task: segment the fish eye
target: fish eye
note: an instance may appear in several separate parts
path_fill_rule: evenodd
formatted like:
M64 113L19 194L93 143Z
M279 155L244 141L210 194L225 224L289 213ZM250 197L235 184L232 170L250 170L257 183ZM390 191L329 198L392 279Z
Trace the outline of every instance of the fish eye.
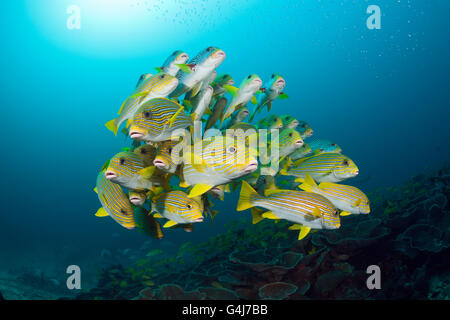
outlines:
M292 137L293 135L293 133L291 133L290 132L289 137Z
M169 149L168 147L168 151L170 155L172 151L172 150L171 146Z
M120 209L120 212L125 215L127 215L126 211L124 209Z
M349 161L348 160L344 160L343 163L344 166L348 166L349 165Z
M307 127L306 123L301 126L304 128L306 128Z
M336 146L336 143L332 143L331 146Z
M213 47L208 47L206 51L209 52L213 50Z
M187 208L190 209L192 209L192 206L189 204L187 204Z
M234 154L236 152L236 148L233 146L229 148L228 151L232 154Z
M147 112L144 112L144 117L147 119L151 119L151 113L149 111L145 111Z
M146 154L146 150L144 149L142 149L140 150L141 154Z
M124 165L125 163L125 159L124 158L120 158L120 165Z
M163 74L159 77L162 79L166 78L165 77L165 74Z

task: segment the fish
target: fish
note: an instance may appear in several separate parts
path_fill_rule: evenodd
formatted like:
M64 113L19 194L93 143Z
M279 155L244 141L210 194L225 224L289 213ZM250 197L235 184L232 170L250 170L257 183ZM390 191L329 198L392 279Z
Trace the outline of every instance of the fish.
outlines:
M212 113L209 117L206 123L205 130L205 134L208 129L212 128L215 124L221 117L226 107L228 100L224 97L220 97L214 105L212 112Z
M127 127L142 104L151 99L165 97L171 93L176 87L178 83L178 79L166 73L160 73L143 80L142 83L136 89L131 96L128 97L119 110L119 117L109 121L104 125L116 135L121 124L125 121L127 121Z
M142 74L138 80L137 84L136 85L135 92L139 92L136 90L139 90L140 85L144 82L144 80L148 79L150 77L154 75L150 73L145 73L143 74Z
M158 149L157 155L154 160L153 165L160 170L164 172L173 174L177 171L178 166L182 161L181 157L177 156L181 150L182 146L179 140L167 140L162 143ZM175 152L171 152L174 150L175 148Z
M161 67L157 67L154 69L159 72L163 72L175 77L179 71L180 70L180 66L178 66L179 64L184 65L189 59L189 58L188 54L182 51L178 50L176 50L167 58Z
M270 153L269 156L265 146L261 145L260 146L259 154L264 163L272 163L275 161L279 162L294 152L298 149L301 148L304 143L299 133L294 129L285 129L280 132L278 138L279 143L274 145L269 142L268 146ZM276 151L276 147L278 152L273 152Z
M264 196L266 190L276 190L278 189L275 183L275 177L271 175L259 175L257 180L255 184L255 187L257 191L260 195Z
M191 90L193 91L190 97L192 98L196 96L202 86L202 82L207 79L211 74L224 60L226 56L224 51L216 47L211 46L201 51L185 65L179 65L181 70L177 74L177 78L179 81L177 88L169 96L170 98L174 97L178 97Z
M213 92L213 88L210 86L208 86L195 97L192 101L192 110L191 117L192 121L200 121L202 118L205 112L211 113L209 109L209 103L211 99Z
M231 94L233 98L232 98L221 119L221 123L222 125L224 120L231 116L234 111L238 110L243 107L251 100L253 104L257 103L256 97L254 96L261 87L262 86L262 82L259 76L255 74L251 74L241 82L241 85L237 88L229 85L224 86L227 92Z
M219 74L221 75L217 75L212 84L212 86L214 90L214 98L218 99L224 95L225 95L227 91L224 87L225 85L229 86L233 86L235 82L234 81L231 75L227 74Z
M160 218L165 218L169 220L165 223L163 227L166 228L179 224L185 224L203 222L203 218L202 209L198 202L194 199L189 198L185 192L178 190L160 194L152 199L152 208L155 213L153 217Z
M243 107L243 108L236 112L232 114L231 118L229 119L228 123L224 124L223 127L225 128L229 128L238 123L242 123L249 114L249 110L245 107Z
M139 231L155 239L162 239L164 236L159 222L150 214L148 210L142 207L135 207L134 212L134 216L135 224Z
M301 240L308 234L311 229L336 229L340 228L340 219L336 207L328 200L324 196L314 193L302 191L290 190L266 190L264 197L257 193L246 181L242 181L242 185L239 199L237 207L237 211L243 211L254 207L258 207L269 210L261 214L261 218L274 219L283 219L294 223L289 230L300 230L298 239Z
M275 99L285 99L289 97L283 92L282 92L286 84L285 80L281 75L274 73L268 81L264 85L264 91L258 98L258 103L254 109L254 110L248 120L252 122L256 114L257 113L261 112L264 106L267 106L268 111L270 111L272 104Z
M341 153L343 151L342 150L339 145L338 146L335 142L328 139L314 138L310 139L308 139L308 144L312 150L313 153L315 154L331 152Z
M257 135L257 127L254 125L244 122L238 122L229 128L225 130L226 137L227 136L232 137L236 137L240 136L243 137L253 135Z
M280 117L276 115L272 115L268 116L259 121L259 129L264 129L268 130L275 129L280 129L283 127L283 123Z
M181 131L178 129L184 129L192 126L191 118L182 111L184 107L175 102L165 98L155 98L143 104L133 118L133 122L129 129L129 136L135 140L149 142L161 142L175 137L175 133Z
M314 132L310 126L304 121L299 120L298 122L299 122L298 126L296 128L297 132L298 130L302 137L302 139L305 139L312 136Z
M292 161L296 161L297 160L305 157L311 154L312 153L312 149L310 147L307 143L304 143L302 146L288 156L290 157Z
M334 206L342 211L341 216L352 214L370 214L370 206L368 197L359 189L352 186L339 184L328 182L323 182L318 185L316 183L309 174L306 174L304 182L299 186L302 190L319 194L327 198Z
M145 167L141 158L136 154L132 152L120 152L111 159L105 173L105 178L128 189L137 190L142 190L151 188L155 183L150 179L155 171L155 166Z
M322 153L315 155L300 159L293 163L293 166L289 168L283 168L280 172L280 174L294 176L301 179L295 181L302 182L307 172L316 182L340 182L358 175L359 170L355 163L349 157L336 153Z
M146 192L144 191L139 192L139 191L130 190L128 195L131 203L136 206L143 206L147 198Z
M230 189L229 185L227 184L228 185L224 185L214 186L209 192L216 198L218 198L223 201L224 200L224 196L226 192L231 192Z
M251 173L258 168L258 162L255 156L257 151L247 146L245 142L242 143L233 138L218 136L214 136L200 141L194 144L191 148L190 152L183 152L183 162L184 164L182 173L185 186L192 186L188 197L199 196L216 186L226 184L234 180Z
M95 216L102 217L109 216L126 229L132 229L135 227L134 214L132 206L127 195L119 185L107 179L103 170L98 173L95 190L102 206L96 213Z
M283 115L280 117L283 123L283 125L282 129L286 129L287 128L292 129L296 129L299 123L299 121L293 117L289 115Z
M133 152L139 156L143 162L145 167L153 166L152 165L157 153L157 149L154 146L147 144L135 148Z

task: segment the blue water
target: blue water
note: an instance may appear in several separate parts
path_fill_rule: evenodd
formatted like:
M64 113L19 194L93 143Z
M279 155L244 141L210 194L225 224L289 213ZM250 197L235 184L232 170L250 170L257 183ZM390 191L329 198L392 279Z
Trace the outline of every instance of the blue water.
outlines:
M144 239L140 234L123 229L110 219L102 220L93 216L100 204L93 190L97 174L103 163L128 143L123 136L114 137L103 124L112 118L143 72L152 72L176 49L184 50L192 57L199 51L214 44L228 54L218 73L231 73L238 84L247 74L256 73L264 80L276 71L286 79L287 100L276 101L272 109L277 114L289 113L309 123L317 136L335 140L360 168L360 187L367 191L399 184L413 175L448 163L450 130L448 126L450 89L448 85L450 44L448 30L450 2L444 0L302 1L297 0L265 1L127 1L3 1L0 5L1 28L0 75L3 122L0 128L2 134L1 181L0 266L3 270L26 263L31 268L53 268L62 272L69 262L82 265L105 248L138 246ZM199 226L192 234L168 232L167 241L201 241L219 232L223 223L243 214L235 212L235 197L229 196L230 202L218 204L222 210L215 227ZM371 3L381 7L381 30L369 30L366 26L367 8ZM81 29L66 29L67 7L73 3L81 8Z

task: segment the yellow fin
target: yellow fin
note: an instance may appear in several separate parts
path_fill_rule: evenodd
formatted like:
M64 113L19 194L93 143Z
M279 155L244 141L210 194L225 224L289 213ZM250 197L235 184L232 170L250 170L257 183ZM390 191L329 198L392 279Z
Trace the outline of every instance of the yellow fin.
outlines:
M144 178L144 179L148 179L151 178L155 170L155 166L151 166L144 168L138 171L138 174Z
M191 97L195 97L198 93L202 85L202 82L198 82L192 89Z
M204 172L207 167L209 167L209 165L200 157L196 154L191 152L186 152L183 156L183 160L187 163L191 165L195 169L200 172Z
M268 212L264 212L262 215L263 218L272 219L279 219L279 217L278 217L271 211L266 211Z
M312 192L314 192L318 187L316 183L311 176L307 173L306 173L304 181L299 187L300 188L305 191Z
M354 204L355 207L358 207L361 203L361 199L357 199Z
M166 222L163 226L164 228L168 228L173 226L177 224L177 222L170 220Z
M129 128L133 121L133 119L131 118L127 120L126 124L126 128Z
M105 125L106 127L116 135L117 135L118 129L117 125L116 124L116 119L115 119L108 121Z
M301 226L300 231L298 236L298 240L301 240L306 237L309 232L310 232L311 228L306 226Z
M237 211L242 211L250 208L254 206L251 202L250 198L252 197L250 196L259 196L257 192L245 181L242 181L242 183L240 195L238 202L237 209Z
M167 123L169 126L169 128L173 126L173 124L175 121L177 117L184 108L183 106L180 106L179 110L176 112L175 113L167 122Z
M319 184L319 188L323 188L324 189L333 187L337 184L329 182L328 182L322 182Z
M183 180L184 181L180 181L179 186L185 188L189 187L189 185Z
M100 217L104 217L108 216L108 214L104 208L102 207L100 208L99 208L97 212L96 211L95 216Z
M226 186L225 184L224 191L225 192L230 193L231 192L229 184L227 184Z
M282 168L279 173L281 174L279 175L288 175L286 168Z
M191 114L190 117L192 122L194 122L197 115L195 112Z
M252 104L256 105L258 103L256 97L254 96L252 96L251 100Z
M284 190L276 188L270 188L272 189L268 189L264 190L264 194L267 198L268 197L273 194L280 193L288 193L292 191L290 190Z
M98 193L97 187L93 187L95 188L93 189L95 193L99 194Z
M347 216L352 214L350 213L345 211L341 211L340 216Z
M208 106L205 110L204 114L209 115L213 114L212 113L211 109L210 109Z
M193 187L188 196L189 198L193 198L201 195L208 191L215 186L211 185L209 185L200 183L198 184L197 184Z
M287 229L292 230L301 230L299 229L303 226L299 224L294 224Z
M304 182L304 179L299 177L295 179L294 178L294 182L300 183Z
M230 85L224 85L223 88L230 94L234 97L235 96L236 96L239 90L238 88Z
M163 218L163 217L160 213L156 213L152 215L154 216L152 217L157 218Z
M256 224L264 219L262 216L262 210L253 207L251 208L252 218L252 224Z
M296 160L293 164L294 166L298 166L299 165L307 159L309 159L309 157L307 158L303 158Z
M320 218L322 217L322 213L320 209L317 207L315 207L312 212L311 214L316 217Z

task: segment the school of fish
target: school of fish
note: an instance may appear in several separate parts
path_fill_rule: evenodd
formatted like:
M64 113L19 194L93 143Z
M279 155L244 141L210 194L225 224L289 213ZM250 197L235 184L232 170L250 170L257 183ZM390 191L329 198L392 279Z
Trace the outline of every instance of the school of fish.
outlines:
M164 238L163 228L180 228L187 232L192 232L196 223L203 223L208 216L211 220L219 213L213 207L213 199L225 200L226 194L241 189L236 211L250 210L254 224L264 219L286 220L292 223L289 229L298 231L298 240L302 239L313 229L339 229L343 215L368 214L370 210L369 199L360 189L341 183L359 174L358 168L352 159L342 154L341 148L332 140L313 137L314 132L308 123L290 114L283 114L281 105L276 107L277 100L289 99L284 90L287 81L279 74L274 73L265 82L256 74L247 75L237 87L231 74L218 74L216 70L226 58L225 52L217 47L208 47L190 59L188 53L178 50L169 56L161 66L155 68L155 74L147 73L140 76L137 85L119 108L118 116L106 123L106 127L116 135L123 134L132 139L132 143L106 161L98 174L95 189L101 205L95 215L99 217L109 216L126 229L135 228L156 239ZM264 116L264 112L273 112Z

